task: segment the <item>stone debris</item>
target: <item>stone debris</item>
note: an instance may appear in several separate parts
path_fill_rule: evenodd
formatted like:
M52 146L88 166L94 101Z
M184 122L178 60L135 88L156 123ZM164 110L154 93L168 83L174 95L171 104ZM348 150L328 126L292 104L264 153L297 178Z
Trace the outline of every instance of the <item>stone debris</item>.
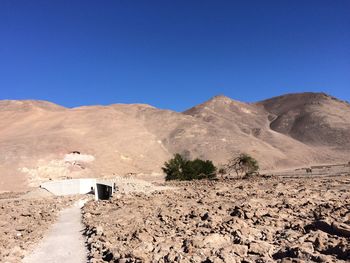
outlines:
M25 195L11 193L7 194L0 194L0 262L7 262L11 263L20 262L22 258L26 255L43 236L45 232L54 221L56 218L58 211L71 204L75 198L73 197L66 197L34 198L30 199Z
M150 193L156 191L160 191L172 188L167 186L161 185L156 185L150 182L148 182L144 180L138 179L134 177L129 177L117 176L113 178L106 178L107 181L112 182L115 184L117 192L117 196L119 194L140 193Z
M174 189L141 193L131 192L117 195L108 201L89 201L83 209L83 221L86 226L86 234L90 262L216 262L345 262L350 260L350 239L348 235L350 224L350 176L333 178L280 178L237 180L178 182L166 184Z

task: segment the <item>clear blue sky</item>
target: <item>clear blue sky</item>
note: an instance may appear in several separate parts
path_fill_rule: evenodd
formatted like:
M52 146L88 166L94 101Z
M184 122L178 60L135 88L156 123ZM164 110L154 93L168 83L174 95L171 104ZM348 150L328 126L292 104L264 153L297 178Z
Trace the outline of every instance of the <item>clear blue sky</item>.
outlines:
M308 91L323 91L350 102L350 0L258 0L254 1L186 0L103 0L41 0L0 0L0 99L44 99L69 107L83 105L139 102L180 111L204 101L217 94L224 94L235 99L251 102L286 93Z

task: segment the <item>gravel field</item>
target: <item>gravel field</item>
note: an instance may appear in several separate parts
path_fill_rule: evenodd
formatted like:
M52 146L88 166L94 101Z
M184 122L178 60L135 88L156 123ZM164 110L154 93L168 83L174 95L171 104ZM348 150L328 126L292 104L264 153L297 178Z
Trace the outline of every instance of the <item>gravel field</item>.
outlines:
M261 178L244 180L197 181L166 184L176 189L143 193L116 194L112 200L87 203L83 210L83 221L86 226L86 232L90 261L99 262L232 262L345 262L350 260L350 176L342 176L335 178Z
M2 193L0 196L0 262L18 263L27 253L31 251L42 237L53 222L55 221L57 213L63 208L71 204L75 199L75 197L52 197L28 198L28 194L12 193Z

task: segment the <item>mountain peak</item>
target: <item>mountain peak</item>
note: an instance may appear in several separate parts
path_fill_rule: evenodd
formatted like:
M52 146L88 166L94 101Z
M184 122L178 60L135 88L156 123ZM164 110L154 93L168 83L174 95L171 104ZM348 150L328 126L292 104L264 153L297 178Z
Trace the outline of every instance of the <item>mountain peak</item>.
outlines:
M262 101L257 103L262 103L270 101L283 100L297 100L305 102L310 101L317 101L331 98L332 99L337 99L332 96L322 92L304 92L302 93L291 93L285 94L278 96L273 97Z
M234 100L222 94L218 94L220 95L217 95L211 98L207 101L205 102L220 102L229 103L234 101Z
M335 97L322 92L305 92L303 93L294 93L273 97L269 99L261 101L256 103L258 105L262 105L269 111L273 112L277 114L293 109L297 109L301 107L309 106L314 105L321 105L330 101L348 105L348 103L339 99Z
M65 109L64 107L48 101L42 100L0 100L0 111L29 111L29 110L37 108L52 111L62 110Z

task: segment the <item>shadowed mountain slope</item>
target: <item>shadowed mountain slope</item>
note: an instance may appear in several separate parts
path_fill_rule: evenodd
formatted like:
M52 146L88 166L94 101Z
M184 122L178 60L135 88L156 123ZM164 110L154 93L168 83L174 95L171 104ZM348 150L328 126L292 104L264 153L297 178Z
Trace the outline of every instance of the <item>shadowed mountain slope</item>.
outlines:
M307 144L319 146L328 146L340 149L349 149L350 145L350 104L323 93L304 93L300 94L290 94L274 98L258 103L264 107L271 115L272 120L271 125L271 129L289 136Z
M87 106L69 109L45 101L0 101L0 191L25 189L28 185L35 186L46 180L62 178L98 177L139 173L162 176L160 167L176 152L185 152L193 158L197 157L214 160L216 164L224 163L235 153L248 152L258 159L263 169L270 169L294 167L310 164L345 161L348 153L350 108L348 104L322 94L307 93L282 96L254 104L242 103L223 96L218 96L183 113L159 109L143 104L117 104L106 106Z

